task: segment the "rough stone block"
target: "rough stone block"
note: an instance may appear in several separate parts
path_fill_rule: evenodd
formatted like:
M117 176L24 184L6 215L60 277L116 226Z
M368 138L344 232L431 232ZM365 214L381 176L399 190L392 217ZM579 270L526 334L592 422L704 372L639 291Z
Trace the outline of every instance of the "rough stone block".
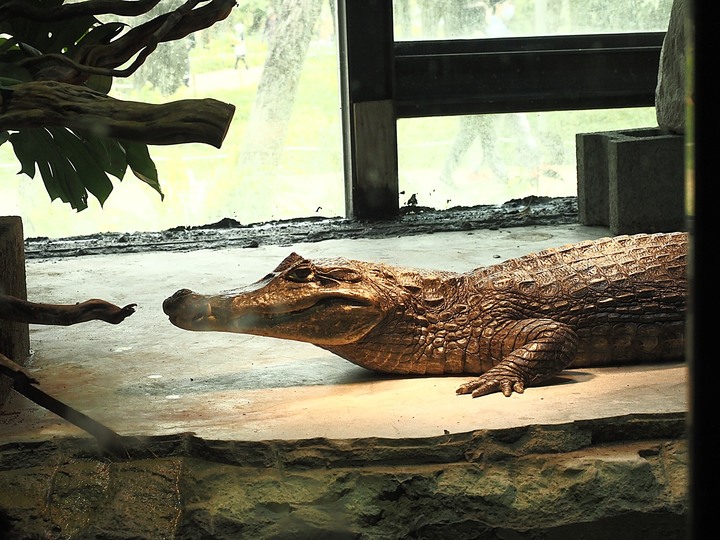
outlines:
M26 300L27 296L22 222L20 217L14 216L0 216L0 293L14 296ZM28 356L30 348L29 341L29 329L28 324L0 320L0 352L18 363L24 363ZM0 375L0 407L3 405L11 390L11 381L6 377Z
M577 134L578 196L579 218L584 225L607 225L613 234L627 234L681 230L685 228L684 199L684 137L655 128L644 128L633 130L581 134Z
M129 460L110 460L99 454L87 438L57 438L21 447L10 444L0 450L0 539L52 538L173 539L255 540L302 539L408 539L495 540L499 539L592 540L683 539L688 528L688 451L684 415L630 415L621 417L460 433L425 438L307 439L287 441L204 440L187 434L127 438Z
M657 123L660 127L680 133L684 133L685 125L686 89L685 80L686 64L685 51L686 45L685 27L688 16L688 9L689 0L673 0L668 29L664 39L661 52L655 103Z

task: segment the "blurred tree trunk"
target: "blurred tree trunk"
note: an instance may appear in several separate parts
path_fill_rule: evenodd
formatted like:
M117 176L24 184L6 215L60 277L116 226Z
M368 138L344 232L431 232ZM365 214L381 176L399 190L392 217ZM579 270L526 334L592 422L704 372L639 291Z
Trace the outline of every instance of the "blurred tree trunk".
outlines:
M248 123L244 140L240 154L240 167L245 174L260 175L271 174L278 164L292 111L301 73L308 48L321 12L323 0L283 0L274 24L265 29L265 34L268 41L269 49L259 84L255 101Z

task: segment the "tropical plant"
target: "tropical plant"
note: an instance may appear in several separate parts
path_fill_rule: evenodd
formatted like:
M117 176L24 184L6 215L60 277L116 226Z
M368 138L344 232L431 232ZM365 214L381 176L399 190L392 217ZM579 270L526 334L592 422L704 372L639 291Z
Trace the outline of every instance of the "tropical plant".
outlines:
M129 77L143 64L159 43L182 39L227 17L235 5L235 0L186 0L149 19L145 14L157 7L169 6L159 0L85 0L71 3L64 0L0 0L0 145L9 141L21 166L20 172L33 178L38 170L51 200L58 198L80 211L86 208L89 194L103 204L114 188L108 174L122 180L127 169L162 195L158 174L147 145L201 142L220 148L234 113L234 106L211 99L186 99L158 105L114 99L108 95L115 77ZM116 21L119 15L125 20L144 20L137 24ZM116 20L101 21L101 16L113 16Z

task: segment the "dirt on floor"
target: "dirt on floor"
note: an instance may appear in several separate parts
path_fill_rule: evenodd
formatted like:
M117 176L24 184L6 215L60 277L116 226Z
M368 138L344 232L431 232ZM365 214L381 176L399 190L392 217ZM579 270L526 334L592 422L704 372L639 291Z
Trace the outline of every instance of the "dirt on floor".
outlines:
M313 217L244 225L228 217L212 224L191 227L181 226L157 232L98 233L90 235L56 239L44 237L28 238L25 242L26 259L83 255L144 252L149 251L186 251L196 249L222 249L230 247L257 247L261 245L288 245L300 242L316 242L331 239L362 238L382 238L464 230L491 229L538 225L559 225L577 222L577 199L573 197L530 197L512 200L500 205L483 205L442 210L419 206L404 206L397 219L382 221L365 221L352 219Z

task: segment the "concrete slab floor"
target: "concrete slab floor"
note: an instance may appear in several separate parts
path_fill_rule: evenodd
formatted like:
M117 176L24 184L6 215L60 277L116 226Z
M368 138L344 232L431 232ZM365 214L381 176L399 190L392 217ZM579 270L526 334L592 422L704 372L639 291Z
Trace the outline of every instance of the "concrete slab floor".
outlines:
M70 303L96 297L122 305L135 301L138 311L118 327L95 321L71 327L31 326L31 341L35 354L28 367L40 381L42 389L123 435L161 435L188 431L209 439L246 440L382 437L421 437L532 424L547 424L636 413L674 413L687 411L687 369L684 363L566 371L553 382L507 399L499 394L474 399L455 395L455 388L471 377L407 378L381 376L365 370L310 344L234 334L186 332L171 325L161 310L162 301L180 287L208 293L234 288L260 279L293 250L309 258L342 256L409 266L464 271L544 248L609 235L606 228L562 225L462 232L368 240L331 240L318 243L218 250L110 255L27 261L29 299L51 303ZM0 413L0 441L31 441L63 436L87 436L84 432L15 393Z

